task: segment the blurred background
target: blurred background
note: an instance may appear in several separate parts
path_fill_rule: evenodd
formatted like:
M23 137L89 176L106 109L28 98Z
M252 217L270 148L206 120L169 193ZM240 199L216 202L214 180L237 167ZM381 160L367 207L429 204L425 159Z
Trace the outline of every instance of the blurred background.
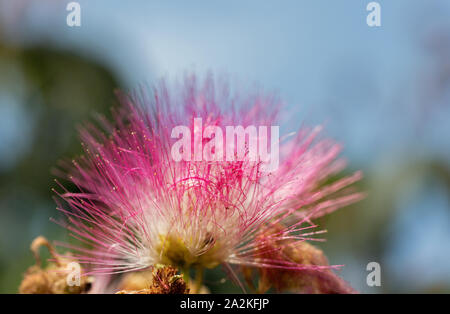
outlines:
M0 0L0 293L16 293L24 271L34 262L28 246L35 236L43 235L50 239L67 241L66 231L48 220L57 215L50 188L54 186L51 170L61 159L74 157L82 152L75 127L91 118L94 112L107 113L115 103L114 89L129 90L163 76L173 77L186 71L227 73L241 81L256 82L265 88L279 93L286 102L284 132L296 130L300 121L310 124L325 123L327 134L345 144L344 156L349 160L348 172L361 168L366 176L358 188L369 192L365 200L321 220L321 225L328 230L327 242L322 245L332 264L346 264L340 274L357 289L366 293L450 292L450 2L446 0L417 0L377 1L381 6L381 27L369 27L366 23L368 0L330 1L323 0L163 1L78 0L81 7L81 27L70 27L66 24L68 0ZM206 282L213 292L240 292L228 282L223 283L223 273L210 272ZM378 262L381 266L381 287L369 287L366 283L368 262Z

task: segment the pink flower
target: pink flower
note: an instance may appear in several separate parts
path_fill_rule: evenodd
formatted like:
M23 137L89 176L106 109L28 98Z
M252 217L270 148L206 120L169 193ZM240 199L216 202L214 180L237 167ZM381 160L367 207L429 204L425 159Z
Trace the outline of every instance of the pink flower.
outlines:
M250 138L245 138L245 157L237 160L174 160L172 151L175 141L172 131L176 126L187 125L194 131L194 119L202 118L201 132L211 126L224 129L228 126L271 126L275 124L280 103L276 97L259 93L244 97L235 92L225 83L219 83L210 76L200 84L194 76L189 76L180 84L170 88L163 81L150 91L146 90L127 96L120 96L121 107L113 111L113 123L99 116L100 126L87 125L81 132L85 155L65 166L68 180L78 187L70 192L61 184L62 191L56 193L66 202L58 201L58 209L69 218L64 224L74 237L88 245L79 247L63 244L73 250L79 262L89 264L92 273L116 273L143 269L158 264L172 265L184 270L191 268L211 268L220 265L236 265L288 270L320 270L331 266L300 264L292 260L279 258L280 254L261 254L268 247L262 238L278 243L300 243L308 240L318 240L315 235L321 233L312 220L358 200L363 195L346 190L348 186L361 178L360 172L327 184L325 180L341 171L346 164L338 157L342 147L333 141L319 137L321 128L303 128L295 135L275 142L280 145L279 168L264 172L262 159L251 159L249 150ZM198 143L204 146L214 139L201 137L190 140L193 150ZM213 149L226 151L229 143ZM269 232L274 226L283 227L276 232Z

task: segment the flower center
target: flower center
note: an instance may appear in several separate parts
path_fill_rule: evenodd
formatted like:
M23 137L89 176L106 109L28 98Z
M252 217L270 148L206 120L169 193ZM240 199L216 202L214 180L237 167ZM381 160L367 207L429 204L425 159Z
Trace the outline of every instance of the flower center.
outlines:
M170 265L182 268L182 269L194 267L207 268L213 268L222 263L223 259L222 255L220 251L221 246L216 240L215 244L212 235L207 235L204 240L195 246L195 251L188 248L184 239L177 236L171 235L161 236L161 240L156 250L160 253L160 264Z

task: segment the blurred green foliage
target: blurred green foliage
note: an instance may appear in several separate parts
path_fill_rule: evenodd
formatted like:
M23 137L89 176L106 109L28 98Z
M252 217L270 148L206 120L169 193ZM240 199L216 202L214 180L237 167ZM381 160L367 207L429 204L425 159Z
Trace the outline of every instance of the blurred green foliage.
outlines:
M50 189L55 186L51 170L61 158L71 158L81 153L81 147L77 132L77 125L92 118L94 112L108 114L110 106L114 103L114 89L120 87L117 80L111 72L103 66L72 53L43 46L20 48L0 44L0 94L6 114L13 109L19 113L16 130L23 131L24 137L16 134L3 134L10 139L7 147L2 148L16 152L11 161L0 167L0 293L15 293L27 267L34 263L29 247L33 238L41 234L51 239L65 239L66 230L49 221L49 217L58 217L53 200L53 194Z

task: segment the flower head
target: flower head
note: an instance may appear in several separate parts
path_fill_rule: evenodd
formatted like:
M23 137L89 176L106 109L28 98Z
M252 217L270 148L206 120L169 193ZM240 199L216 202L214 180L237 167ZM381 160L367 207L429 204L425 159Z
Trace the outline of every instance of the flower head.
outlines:
M273 149L279 145L279 164L277 168L266 170L264 158L251 153L252 133L245 134L241 146L214 141L220 138L218 133L206 135L212 128L225 130L227 126L242 126L245 131L250 126L274 126L281 103L274 96L257 93L245 97L234 91L225 83L219 83L210 76L200 84L194 76L187 76L183 83L170 87L163 82L156 87L126 96L120 95L120 105L113 113L112 122L99 116L100 126L87 125L81 132L85 155L66 166L66 178L78 187L75 192L64 189L56 193L66 202L58 201L58 209L67 215L69 221L65 225L76 238L90 246L86 248L68 245L81 263L89 264L93 273L115 273L142 269L158 264L171 265L181 269L196 268L211 268L223 264L299 270L304 269L320 269L330 266L303 264L267 251L282 249L267 244L315 240L314 235L320 233L312 220L360 199L361 195L344 189L361 177L359 172L325 185L326 179L342 170L346 163L337 158L342 147L333 141L319 137L320 128L303 128L294 136L278 139L275 132L263 137L263 141L258 143L259 150L270 141ZM187 125L193 134L182 147L176 146L177 134L172 131L179 125ZM203 150L199 158L174 158L174 151L186 157L200 146ZM206 159L205 146L214 157ZM202 122L201 126L195 125L199 118ZM270 232L276 224L277 232Z

